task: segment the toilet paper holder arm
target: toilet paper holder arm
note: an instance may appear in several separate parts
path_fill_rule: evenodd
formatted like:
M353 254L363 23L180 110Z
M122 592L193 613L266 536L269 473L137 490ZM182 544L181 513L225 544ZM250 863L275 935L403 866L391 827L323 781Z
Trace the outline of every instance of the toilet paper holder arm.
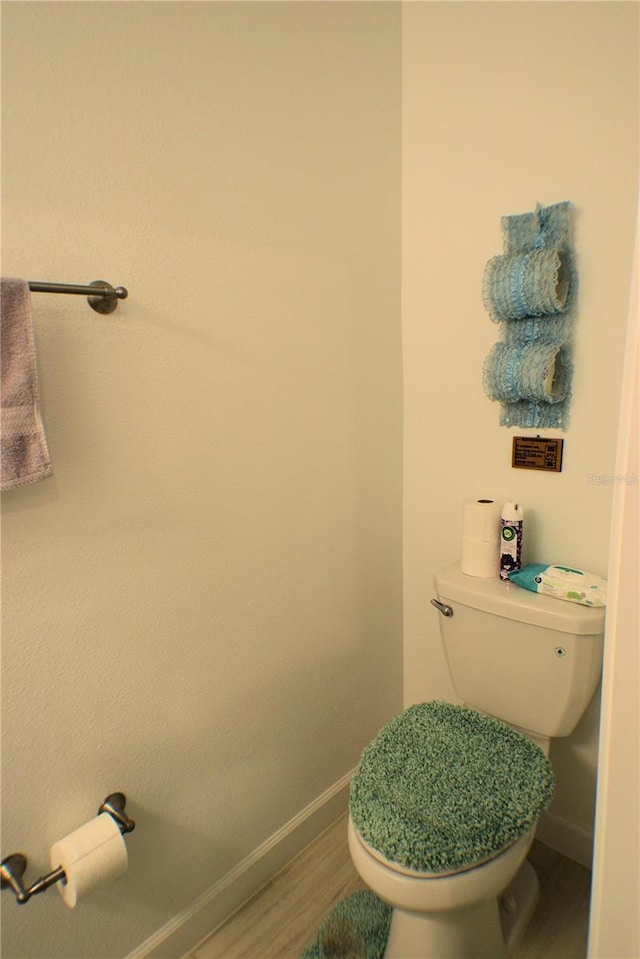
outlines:
M27 858L22 854L12 854L3 860L0 866L1 884L3 888L11 888L14 893L19 904L24 904L34 895L44 891L52 885L61 880L65 880L65 872L61 866L36 880L30 887L25 888L22 880L27 867Z
M20 853L14 853L3 859L0 865L0 883L2 889L9 888L13 891L19 904L24 904L34 895L44 891L59 881L66 881L64 869L60 866L38 879L26 889L23 883L23 879L27 866L27 857ZM106 797L98 810L98 814L107 813L115 820L122 834L131 832L135 827L135 822L127 816L125 810L126 798L123 793L113 793Z

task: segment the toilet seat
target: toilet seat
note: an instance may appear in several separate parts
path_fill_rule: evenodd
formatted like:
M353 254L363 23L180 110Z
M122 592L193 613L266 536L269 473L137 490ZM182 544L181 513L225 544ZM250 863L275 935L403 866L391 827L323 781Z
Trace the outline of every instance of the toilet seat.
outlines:
M504 847L497 852L455 869L448 869L436 872L419 870L405 866L398 862L389 860L378 850L366 842L355 827L359 840L366 851L375 859L384 866L403 876L410 878L428 878L435 879L452 877L487 864L505 852L509 847Z
M494 859L525 835L533 826L553 796L553 774L548 760L536 744L501 721L470 708L442 702L429 702L410 707L387 724L363 752L351 785L350 805L351 819L363 843L381 862L409 874L452 875Z

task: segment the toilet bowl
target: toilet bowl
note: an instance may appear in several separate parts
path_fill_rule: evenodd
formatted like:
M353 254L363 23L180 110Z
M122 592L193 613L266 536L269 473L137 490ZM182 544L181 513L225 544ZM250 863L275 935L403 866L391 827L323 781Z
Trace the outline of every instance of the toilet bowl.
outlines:
M391 930L384 955L386 959L502 959L516 948L537 904L539 893L537 878L526 857L534 837L535 827L499 855L477 866L453 873L432 874L406 870L385 859L363 841L350 816L348 823L348 842L352 861L365 884L382 900L393 907Z
M417 704L392 719L364 751L351 785L348 839L352 861L365 884L394 910L384 959L498 959L507 955L520 913L535 906L538 885L533 875L519 881L518 892L508 891L522 865L533 840L537 819L550 800L553 790L553 777L548 760L536 745L501 721L472 709L442 702ZM498 901L504 896L502 914Z
M553 774L547 757L550 738L571 735L590 700L600 678L604 628L603 610L570 604L499 581L465 576L457 564L434 576L443 646L453 686L464 707L442 702L417 704L392 719L364 750L351 785L348 841L353 863L366 885L394 909L384 959L502 959L517 947L538 901L538 882L527 857L538 819L552 798Z

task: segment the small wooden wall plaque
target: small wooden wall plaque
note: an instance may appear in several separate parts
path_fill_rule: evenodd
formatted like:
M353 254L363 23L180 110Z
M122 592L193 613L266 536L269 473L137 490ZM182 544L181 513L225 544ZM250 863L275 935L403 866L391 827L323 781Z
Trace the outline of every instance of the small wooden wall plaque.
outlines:
M563 447L564 439L520 436L514 436L512 451L512 468L532 469L547 471L560 472L562 468Z

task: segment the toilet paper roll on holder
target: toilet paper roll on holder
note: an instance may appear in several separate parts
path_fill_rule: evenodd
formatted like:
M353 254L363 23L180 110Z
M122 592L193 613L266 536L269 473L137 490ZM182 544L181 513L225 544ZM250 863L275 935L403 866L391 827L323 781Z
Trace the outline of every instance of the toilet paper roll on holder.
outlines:
M24 904L35 894L42 892L59 881L66 881L64 869L60 866L38 879L26 889L23 883L23 879L27 866L27 857L21 853L14 853L3 859L0 865L0 882L2 889L9 888L13 891L19 904ZM130 832L135 828L135 822L127 816L125 811L126 797L123 793L115 792L106 797L98 810L98 815L106 813L114 819L123 835Z

